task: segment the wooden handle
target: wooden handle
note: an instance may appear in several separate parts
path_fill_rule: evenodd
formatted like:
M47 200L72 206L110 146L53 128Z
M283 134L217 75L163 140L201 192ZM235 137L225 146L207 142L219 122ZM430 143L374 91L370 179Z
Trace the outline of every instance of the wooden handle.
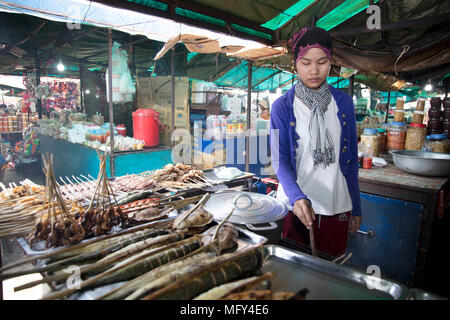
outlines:
M317 253L315 244L314 231L313 226L311 226L309 230L310 242L311 249L313 257L314 256L318 256Z

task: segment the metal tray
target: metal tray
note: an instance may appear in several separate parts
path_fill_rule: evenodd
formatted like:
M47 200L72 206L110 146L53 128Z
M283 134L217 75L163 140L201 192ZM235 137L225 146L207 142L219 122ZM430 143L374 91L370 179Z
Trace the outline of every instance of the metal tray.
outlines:
M351 268L335 264L326 260L274 245L265 245L266 260L263 266L262 272L275 271L275 275L272 281L273 291L285 291L296 292L306 287L309 291L306 297L307 300L403 300L407 298L408 292L408 288L401 284L369 275L361 273Z
M447 299L430 293L423 291L419 289L411 289L408 294L408 300L447 300Z

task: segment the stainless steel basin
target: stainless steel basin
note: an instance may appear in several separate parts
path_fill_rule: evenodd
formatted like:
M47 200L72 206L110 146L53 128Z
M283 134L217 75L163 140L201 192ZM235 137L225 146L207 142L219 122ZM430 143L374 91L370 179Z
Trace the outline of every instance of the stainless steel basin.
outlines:
M390 151L393 157L394 165L401 170L414 174L428 176L450 176L450 155L448 154L432 152L415 151L405 150L396 150L394 151Z

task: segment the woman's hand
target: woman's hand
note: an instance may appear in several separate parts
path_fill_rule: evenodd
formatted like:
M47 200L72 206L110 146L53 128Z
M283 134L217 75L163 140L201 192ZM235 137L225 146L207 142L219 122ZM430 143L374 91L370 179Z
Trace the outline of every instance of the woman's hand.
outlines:
M362 217L360 216L351 216L350 218L349 229L351 233L352 234L353 234L358 230L359 230L362 220Z
M300 220L306 227L308 230L315 220L315 213L309 201L305 199L300 199L302 200L297 200L294 205L293 212Z

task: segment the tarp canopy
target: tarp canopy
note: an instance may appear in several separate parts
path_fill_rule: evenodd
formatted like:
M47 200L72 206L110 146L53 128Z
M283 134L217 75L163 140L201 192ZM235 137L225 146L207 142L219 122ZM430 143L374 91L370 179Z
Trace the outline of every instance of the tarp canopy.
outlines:
M366 26L371 13L367 13L370 0L266 0L250 1L234 0L224 1L202 0L179 1L161 0L119 0L113 1L99 0L94 2L109 3L114 6L161 16L225 33L259 41L265 44L289 47L288 40L302 27L314 24L331 32L334 44L333 65L344 66L368 72L376 72L390 75L396 78L391 84L400 79L417 84L422 84L430 78L436 82L450 71L450 37L448 31L450 27L450 1L429 0L383 1L373 0L374 4L378 6L382 29L368 30ZM288 67L292 67L292 60L287 58L286 63ZM236 57L246 57L238 54ZM256 54L253 59L258 59Z
M423 86L429 79L436 84L450 71L449 31L450 23L450 2L433 0L385 1L373 1L380 8L381 30L368 30L365 25L370 14L365 11L369 5L369 0L293 0L223 1L201 0L179 1L161 0L122 0L106 1L62 0L58 1L42 0L8 0L0 2L0 11L21 13L67 23L66 30L59 29L48 34L48 43L36 43L39 53L47 51L66 55L65 49L80 43L76 59L87 63L89 68L100 68L106 62L105 56L97 52L100 45L106 55L105 31L101 29L89 31L90 26L108 27L125 32L119 39L127 45L136 43L146 38L164 42L165 46L147 45L154 51L144 50L139 53L140 46L136 46L136 60L153 62L153 58L163 56L172 46L181 40L190 52L216 53L229 57L254 60L255 67L268 68L266 72L293 71L292 58L283 47L288 48L291 36L302 27L315 24L330 31L333 37L334 51L332 63L337 67L343 66L358 69L356 80L383 91L399 89L394 86L400 78L414 86ZM49 23L41 27L42 19L30 26L24 21L15 24L16 17L8 22L0 22L7 31L27 29L25 42L13 42L2 31L0 43L0 52L18 52L39 35L39 39ZM233 61L222 59L221 74L217 73L217 62L210 73L199 78L214 78L219 79L225 75ZM186 62L177 55L177 65L183 70ZM188 73L200 74L195 65L188 66ZM170 61L166 60L157 65L164 72ZM81 30L67 31L69 26L76 27L76 23L81 23ZM151 68L149 63L141 68Z

